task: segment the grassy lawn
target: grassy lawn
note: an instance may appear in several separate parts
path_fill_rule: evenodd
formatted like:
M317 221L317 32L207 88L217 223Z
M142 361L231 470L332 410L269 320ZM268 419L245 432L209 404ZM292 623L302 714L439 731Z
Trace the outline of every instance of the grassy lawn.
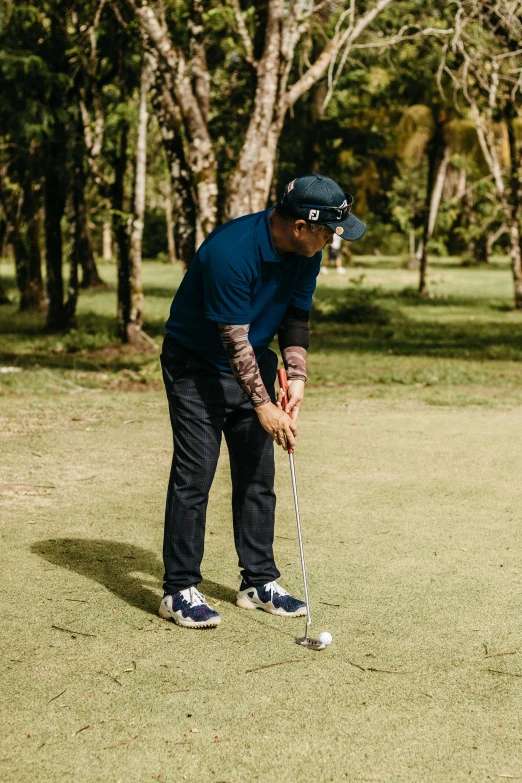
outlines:
M439 260L432 270L434 298L423 303L410 294L417 276L389 258L361 258L346 277L321 277L315 308L307 406L302 416L296 463L315 631L329 629L335 641L319 654L296 646L294 636L303 634L304 623L241 610L233 605L238 582L230 515L230 483L224 447L209 506L203 590L224 617L216 631L183 631L159 619L163 501L170 464L171 437L156 355L116 351L114 344L115 290L81 295L77 333L55 336L42 334L42 319L16 314L16 305L0 308L0 366L21 369L0 374L3 467L0 474L0 641L1 649L0 780L14 783L178 781L225 783L327 781L484 781L522 778L521 550L519 466L522 437L521 314L511 310L511 279L506 261L499 258L489 269L462 269L454 259ZM287 457L278 450L276 555L286 588L302 593ZM148 332L159 344L170 299L180 279L179 269L148 262L144 267ZM114 268L105 266L101 274L114 284Z

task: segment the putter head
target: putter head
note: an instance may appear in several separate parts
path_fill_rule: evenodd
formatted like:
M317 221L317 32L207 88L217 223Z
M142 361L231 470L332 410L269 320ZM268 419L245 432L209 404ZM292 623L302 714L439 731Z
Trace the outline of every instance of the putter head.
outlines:
M296 643L302 646L306 647L310 649L319 650L325 649L327 645L309 636L305 636L301 638L296 638Z

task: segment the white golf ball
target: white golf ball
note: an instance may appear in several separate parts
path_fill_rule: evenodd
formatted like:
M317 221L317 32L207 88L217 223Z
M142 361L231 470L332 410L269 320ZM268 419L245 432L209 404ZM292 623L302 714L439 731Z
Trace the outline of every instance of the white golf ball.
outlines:
M332 637L330 633L326 631L324 631L319 634L318 639L322 644L329 645L332 641Z

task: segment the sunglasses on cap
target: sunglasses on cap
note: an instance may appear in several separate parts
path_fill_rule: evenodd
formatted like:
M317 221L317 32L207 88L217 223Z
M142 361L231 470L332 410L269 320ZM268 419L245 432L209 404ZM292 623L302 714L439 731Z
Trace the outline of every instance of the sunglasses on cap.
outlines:
M310 204L300 204L301 208L307 208L317 210L320 218L326 221L343 221L350 213L352 209L354 201L353 195L344 192L345 200L340 207L334 207L322 205Z

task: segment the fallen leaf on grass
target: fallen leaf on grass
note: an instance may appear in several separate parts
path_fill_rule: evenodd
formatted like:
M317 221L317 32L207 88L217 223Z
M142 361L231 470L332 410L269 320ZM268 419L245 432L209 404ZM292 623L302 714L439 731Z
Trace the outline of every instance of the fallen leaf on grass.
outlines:
M301 659L289 659L274 663L263 665L251 669L245 670L245 673L250 673L275 666L281 665L294 662L301 662ZM235 673L239 673L239 669L238 671Z
M75 736L86 730L90 728L90 724L81 728L77 731L72 734L71 736Z
M22 484L11 484L8 483L4 484L0 484L0 491L9 492L13 492L16 494L24 494L33 493L32 490L47 489L53 489L57 488L53 485L44 485Z
M130 747L131 742L139 737L139 735L135 735L135 736L128 739L123 740L111 745L101 747L103 748L101 749L109 749L118 747L123 745L127 745L127 747Z
M103 671L99 671L99 674L105 675L111 679L120 686L123 687L123 686L122 682L117 679L117 678L113 676L109 673Z
M57 695L51 698L48 703L49 704L53 701L57 699L66 692L66 689L65 689Z
M61 627L54 625L50 626L54 629L72 634L90 637L96 637L96 635L94 634L87 633L69 629Z
M485 656L485 659L489 658L505 656L506 655L512 655L517 653L517 651L507 651L509 652L504 652L492 653Z
M382 673L401 674L399 675L405 674L409 674L413 672L390 670L385 670L379 669L372 667L364 667L351 661L347 659L348 663L353 666L364 672L366 671L373 672Z
M72 632L70 628L63 628L59 625L51 625L51 628L53 628L57 631L64 631L65 633L69 633L76 634L79 636L91 636L96 637L96 633L85 633L82 631L73 631Z

